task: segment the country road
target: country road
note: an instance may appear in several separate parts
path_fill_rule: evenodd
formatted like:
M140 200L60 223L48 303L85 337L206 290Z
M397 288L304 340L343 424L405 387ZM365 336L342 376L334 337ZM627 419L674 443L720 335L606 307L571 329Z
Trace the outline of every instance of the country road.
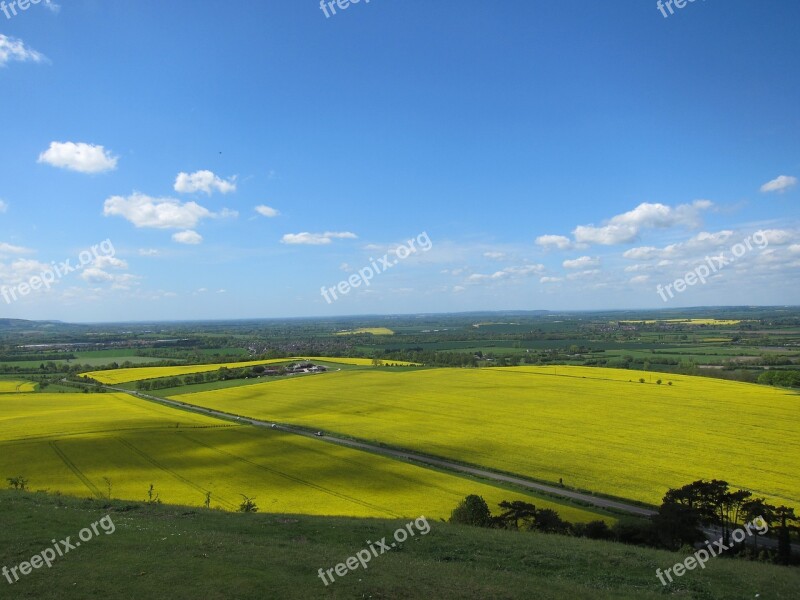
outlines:
M168 399L106 385L100 385L110 391L127 393L139 398L205 415L254 426L268 428L303 436L360 450L375 453L386 457L404 460L500 482L508 483L532 490L543 492L559 497L583 502L599 508L608 509L644 517L655 515L655 510L619 501L595 496L590 494L573 491L523 478L468 466L444 459L431 457L405 450L396 450L365 442L327 435L320 437L309 431L288 425L269 422Z
M648 517L656 514L655 510L617 500L608 499L585 493L577 492L515 476L503 474L464 465L444 459L431 457L404 450L396 450L365 442L327 435L319 436L310 431L296 427L261 420L173 400L158 397L138 392L101 384L81 384L93 385L115 392L127 393L138 398L204 415L244 424L277 430L377 454L390 458L408 461L505 483L509 483L531 490L545 492L554 496L583 502L599 508L609 509L641 517ZM721 529L710 527L702 529L710 542L721 538ZM777 540L761 536L758 545L777 549ZM792 543L792 551L800 553L800 545Z

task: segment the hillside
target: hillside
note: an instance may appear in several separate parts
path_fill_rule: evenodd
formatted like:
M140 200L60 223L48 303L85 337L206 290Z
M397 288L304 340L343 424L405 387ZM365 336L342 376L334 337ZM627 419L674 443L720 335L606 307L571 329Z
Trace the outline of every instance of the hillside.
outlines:
M373 558L365 572L361 567L325 587L317 571L330 568L382 537L389 537L409 521L229 513L186 507L68 499L47 494L0 491L0 516L4 525L0 537L0 566L11 568L70 535L74 544L80 530L108 515L114 525L52 563L20 578L3 596L22 599L159 598L167 592L171 599L356 598L434 598L648 599L663 598L666 592L655 576L655 568L667 568L685 557L678 554L583 539L462 527L431 521L428 535L418 534L399 548ZM790 599L800 588L800 570L735 560L713 559L704 571L690 571L669 589L668 596L708 600L765 598Z

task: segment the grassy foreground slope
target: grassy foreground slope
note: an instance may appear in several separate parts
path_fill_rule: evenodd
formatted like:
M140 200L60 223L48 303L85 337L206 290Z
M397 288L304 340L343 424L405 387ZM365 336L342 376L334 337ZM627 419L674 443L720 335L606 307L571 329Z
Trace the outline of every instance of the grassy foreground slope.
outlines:
M42 600L83 600L87 598L168 598L179 600L351 598L524 599L658 600L665 597L710 600L794 599L800 586L800 570L719 558L711 560L703 571L691 571L665 589L655 576L655 568L665 569L686 557L679 554L576 538L461 527L430 520L431 530L424 536L417 535L401 547L371 559L366 570L359 568L325 587L316 573L346 560L373 541L390 536L408 521L257 514L246 515L171 506L125 505L119 502L81 501L36 494L0 491L0 564L11 568L51 545L50 539L76 538L78 531L108 514L116 528L111 535L101 534L56 560L51 568L41 567L11 586L2 578L3 597Z
M800 507L800 483L795 474L800 458L800 395L762 386L706 378L609 369L558 366L554 368L442 369L408 371L341 371L320 376L181 396L180 401L251 416L318 428L555 482L563 478L564 484L657 504L668 487L678 486L700 478L721 478L779 503Z
M123 394L0 394L0 479L24 475L33 490L47 489L78 497L107 497L110 480L112 498L143 500L151 483L163 502L202 506L207 492L211 492L211 506L235 511L244 495L255 497L259 508L274 512L377 517L419 516L422 511L434 518L445 517L469 493L482 494L494 508L503 499L520 499L557 510L566 520L585 521L601 518L596 512L514 492L459 477L335 445L282 432L239 425L155 404Z

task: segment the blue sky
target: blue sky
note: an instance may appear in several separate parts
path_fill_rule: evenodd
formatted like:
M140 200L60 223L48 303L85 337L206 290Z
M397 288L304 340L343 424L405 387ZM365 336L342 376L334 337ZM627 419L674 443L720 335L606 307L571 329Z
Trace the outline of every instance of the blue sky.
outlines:
M315 0L218 2L103 2L99 0L44 1L6 17L0 4L0 286L0 317L86 321L307 316L476 310L649 308L729 304L800 304L800 62L800 3L786 1L714 0L692 2L665 17L650 0L474 1L363 0L327 17ZM742 255L664 301L658 291L722 252L730 256L739 242ZM395 249L424 233L430 245L398 260ZM386 254L397 262L365 283L365 270ZM320 292L350 278L353 286L328 303ZM54 274L53 263L76 265L93 245L80 270Z

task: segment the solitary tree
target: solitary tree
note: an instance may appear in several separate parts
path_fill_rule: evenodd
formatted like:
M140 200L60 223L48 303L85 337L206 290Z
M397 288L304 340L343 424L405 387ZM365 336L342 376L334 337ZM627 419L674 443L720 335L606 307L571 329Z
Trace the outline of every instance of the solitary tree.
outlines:
M482 497L477 495L470 495L463 499L459 504L451 513L450 522L453 523L487 527L491 524L491 514L488 505Z
M506 511L497 517L497 521L507 527L513 526L514 529L519 529L519 523L521 519L524 523L527 520L534 520L537 512L535 505L521 501L502 501L498 505Z
M541 509L536 511L534 526L536 530L546 533L565 533L569 528L569 524L561 519L557 512L551 509Z

